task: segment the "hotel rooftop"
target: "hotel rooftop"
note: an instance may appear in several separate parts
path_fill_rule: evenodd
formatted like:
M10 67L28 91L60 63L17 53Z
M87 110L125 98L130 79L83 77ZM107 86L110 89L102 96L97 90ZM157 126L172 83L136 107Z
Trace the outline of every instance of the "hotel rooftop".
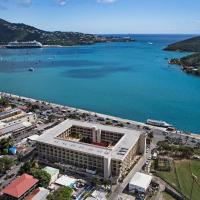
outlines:
M90 123L72 120L66 120L58 125L44 132L37 140L38 142L52 145L62 147L68 149L72 149L75 151L80 151L88 154L92 154L105 157L106 158L110 158L119 160L123 160L126 156L128 153L129 149L135 145L138 141L140 137L141 133L141 132L134 130L125 128L121 128ZM96 136L98 139L98 134L99 130L102 134L102 131L109 133L119 134L121 135L117 142L113 145L107 146L102 146L95 143L87 143L81 142L78 140L68 137L62 137L61 135L71 128L73 127L78 127L87 128L95 130L94 132L96 132Z

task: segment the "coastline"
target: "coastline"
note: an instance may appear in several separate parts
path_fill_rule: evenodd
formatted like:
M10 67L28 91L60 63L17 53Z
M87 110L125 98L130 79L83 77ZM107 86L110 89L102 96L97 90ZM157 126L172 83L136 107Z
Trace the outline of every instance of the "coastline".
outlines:
M13 98L19 99L19 98L31 103L39 103L43 104L50 105L54 108L58 107L62 109L67 109L67 110L79 112L81 114L85 113L90 115L92 116L96 116L101 117L105 119L108 118L111 120L116 120L123 123L129 123L134 126L139 127L147 127L152 130L156 130L165 132L166 130L166 128L149 125L143 122L134 121L134 120L125 119L118 117L117 117L110 115L104 114L86 110L68 106L50 102L32 98L21 96L0 91L0 96L12 97ZM175 134L182 136L187 136L191 138L200 140L200 132L199 134L195 133L188 133L177 130L176 132L169 132ZM124 127L127 128L129 127Z

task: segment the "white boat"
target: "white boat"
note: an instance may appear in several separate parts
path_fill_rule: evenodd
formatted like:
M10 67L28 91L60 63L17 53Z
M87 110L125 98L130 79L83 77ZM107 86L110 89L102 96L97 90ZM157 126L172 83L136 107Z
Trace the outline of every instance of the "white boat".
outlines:
M149 46L150 45L154 44L152 42L148 42Z
M147 122L147 124L160 127L165 127L166 128L171 127L171 125L164 121L156 120L148 119Z

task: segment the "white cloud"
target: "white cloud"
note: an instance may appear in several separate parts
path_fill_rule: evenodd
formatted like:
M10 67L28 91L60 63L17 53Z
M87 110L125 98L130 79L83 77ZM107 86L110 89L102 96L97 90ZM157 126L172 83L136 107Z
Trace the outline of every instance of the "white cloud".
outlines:
M66 4L66 0L57 0L57 2L60 6L64 6Z
M103 3L108 4L116 2L118 0L97 0L98 3Z

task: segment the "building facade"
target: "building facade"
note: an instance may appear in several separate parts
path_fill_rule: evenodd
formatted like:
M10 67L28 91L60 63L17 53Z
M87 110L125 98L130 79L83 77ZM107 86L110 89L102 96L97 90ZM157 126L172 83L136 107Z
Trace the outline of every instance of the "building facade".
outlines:
M56 163L63 170L73 167L82 171L89 172L106 178L123 176L132 165L136 155L144 153L145 151L146 138L144 134L138 131L124 128L120 128L72 120L66 120L60 124L44 132L37 140L37 148L39 161L47 163Z
M28 131L29 131L34 128L36 123L37 123L37 117L35 113L27 113L22 111L21 109L16 108L14 109L10 109L3 112L0 112L0 139L5 137L14 136L12 137L17 137L20 135L22 135Z

